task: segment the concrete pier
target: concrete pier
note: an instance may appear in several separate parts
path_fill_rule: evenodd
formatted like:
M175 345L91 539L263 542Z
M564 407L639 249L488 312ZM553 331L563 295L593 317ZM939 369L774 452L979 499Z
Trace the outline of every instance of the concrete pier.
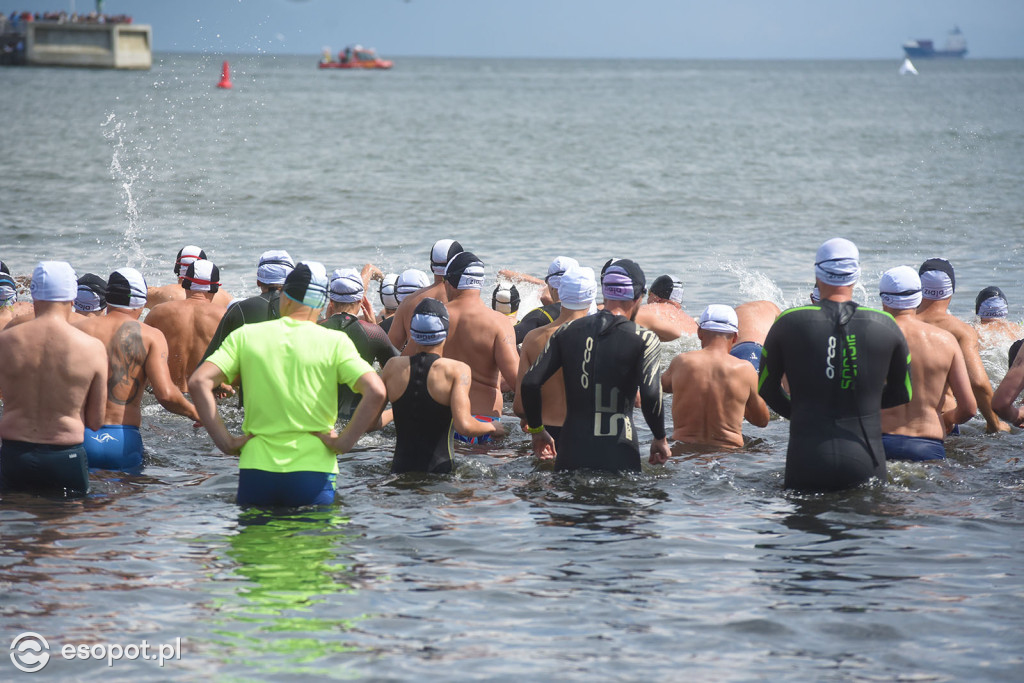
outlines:
M40 21L25 23L24 63L28 65L81 67L148 70L152 67L151 26L125 23L64 23Z

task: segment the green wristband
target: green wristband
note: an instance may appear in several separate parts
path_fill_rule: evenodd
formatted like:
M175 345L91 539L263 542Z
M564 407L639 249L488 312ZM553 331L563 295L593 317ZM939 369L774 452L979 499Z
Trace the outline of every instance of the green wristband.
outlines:
M537 427L533 427L527 426L526 428L526 432L532 435L541 433L545 428L543 424Z

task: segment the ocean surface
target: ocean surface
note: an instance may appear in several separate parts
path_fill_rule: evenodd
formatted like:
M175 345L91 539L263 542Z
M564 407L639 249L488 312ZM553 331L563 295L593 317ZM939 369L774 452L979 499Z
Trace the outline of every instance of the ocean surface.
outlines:
M890 480L840 494L800 495L781 489L788 425L776 418L738 452L679 457L637 475L556 474L534 460L519 428L496 447L457 447L458 471L451 477L390 476L393 429L367 436L341 460L338 503L332 509L269 513L236 507L237 459L217 453L207 435L145 398L146 467L141 474L98 473L90 496L70 502L10 493L0 498L0 647L29 630L49 640L51 660L37 678L136 681L326 679L1020 681L1024 667L1024 435L986 435L980 417L947 442L948 460L937 465L890 464ZM919 77L897 75L898 60L808 62L401 59L390 73L319 72L314 57L231 56L233 91L217 91L222 57L162 54L147 73L30 68L0 68L0 258L23 275L40 259L69 260L81 274L138 266L153 284L168 284L176 251L198 243L220 267L225 288L239 297L255 293L255 260L269 247L337 267L374 262L386 272L425 267L433 240L452 237L486 261L490 286L501 267L542 276L554 255L567 254L597 269L609 256L634 258L651 278L669 272L684 280L684 309L697 316L705 305L769 298L783 308L807 301L815 248L828 237L845 236L860 245L864 275L856 299L877 306L877 278L890 267L945 255L957 269L953 313L972 321L974 295L987 285L1003 288L1015 321L1024 315L1024 61L921 62ZM142 644L180 644L180 659L65 660L61 647ZM1008 340L989 340L982 353L993 383L1005 373ZM664 361L698 343L686 337L664 346ZM0 679L23 676L4 656ZM242 416L228 403L222 411L236 430Z

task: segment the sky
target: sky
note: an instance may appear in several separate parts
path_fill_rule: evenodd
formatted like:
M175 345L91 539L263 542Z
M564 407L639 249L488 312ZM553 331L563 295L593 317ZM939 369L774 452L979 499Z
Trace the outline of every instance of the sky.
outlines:
M779 59L881 59L902 57L901 44L909 39L930 38L940 47L953 26L960 26L968 43L969 58L1024 58L1024 0L611 0L221 0L105 0L103 8L106 14L127 14L152 27L155 52L318 54L326 46L336 52L347 44L373 46L383 57L416 56L574 58ZM94 10L95 0L0 0L0 9L7 15L13 10Z

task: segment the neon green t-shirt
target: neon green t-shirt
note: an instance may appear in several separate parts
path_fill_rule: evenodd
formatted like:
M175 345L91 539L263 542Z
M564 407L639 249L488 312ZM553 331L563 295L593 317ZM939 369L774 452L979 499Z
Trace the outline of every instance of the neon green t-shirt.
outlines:
M291 472L302 471L338 473L337 456L311 433L331 431L337 419L337 388L340 383L352 387L361 375L374 370L360 356L348 336L321 327L312 322L285 318L242 326L229 335L218 350L206 360L215 364L232 382L240 375L244 387L243 400L245 412L242 431L255 436L242 449L239 464L240 469L256 469L273 472Z

